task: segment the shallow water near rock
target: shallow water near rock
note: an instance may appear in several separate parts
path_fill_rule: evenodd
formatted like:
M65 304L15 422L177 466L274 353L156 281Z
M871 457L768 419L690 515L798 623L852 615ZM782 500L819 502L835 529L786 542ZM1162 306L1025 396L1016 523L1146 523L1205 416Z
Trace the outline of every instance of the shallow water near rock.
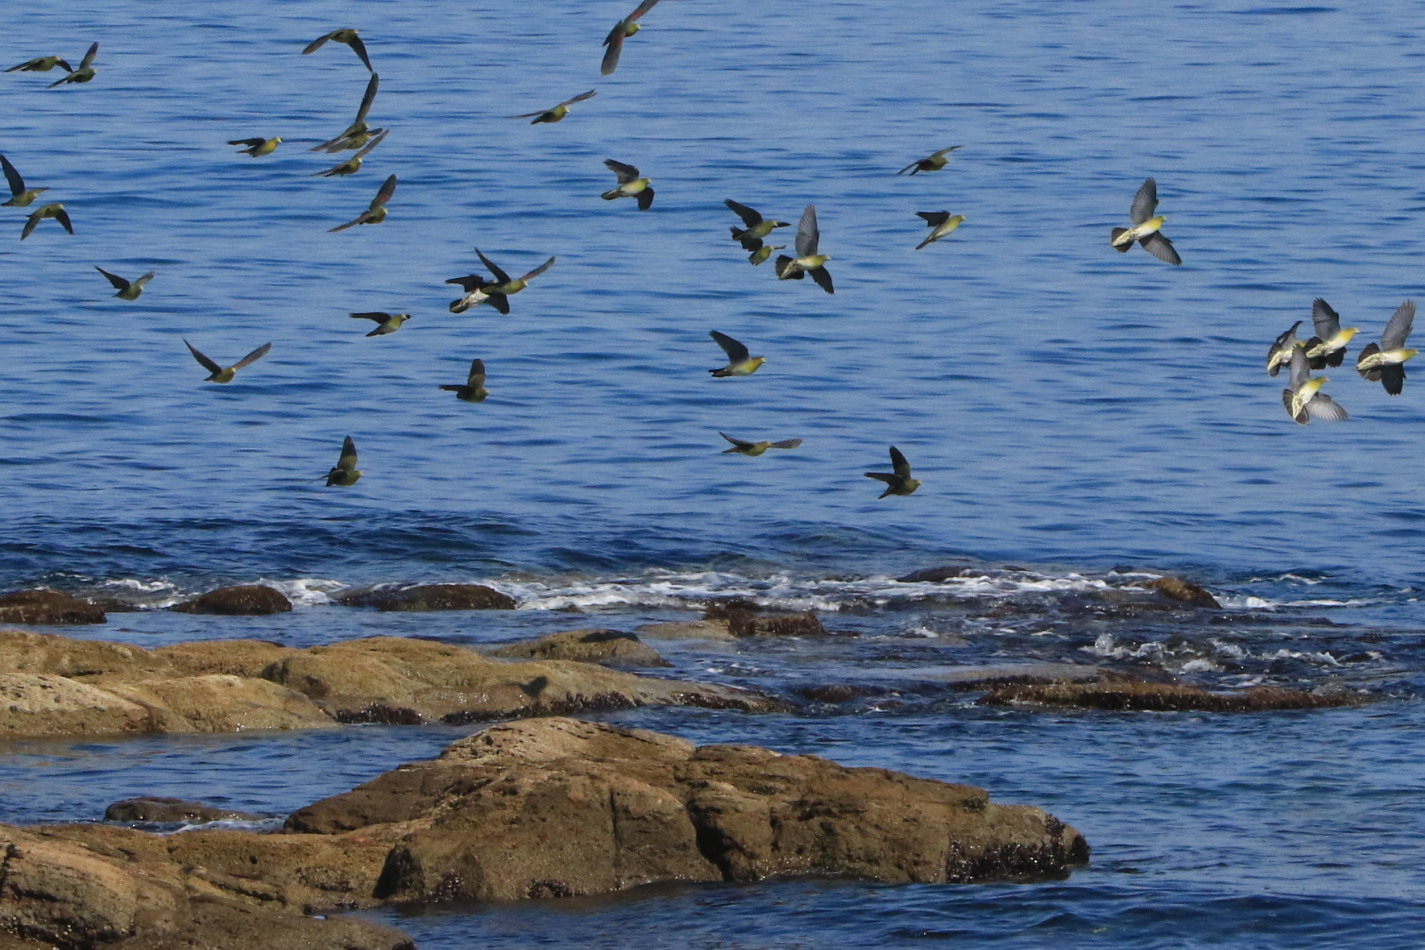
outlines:
M380 913L426 947L1184 946L1414 947L1425 912L1418 848L1424 787L1421 453L1424 388L1389 398L1350 363L1404 298L1418 298L1422 21L1383 7L988 3L820 3L814 16L669 1L649 12L613 77L598 78L599 40L630 5L433 3L363 7L361 28L382 83L371 118L393 130L356 176L309 178L333 161L306 150L350 123L368 76L347 47L298 52L353 12L318 0L181 10L101 0L82 9L20 0L3 65L101 43L94 82L45 91L45 74L4 74L10 110L0 150L74 217L72 238L48 220L20 244L20 211L0 208L4 368L0 591L44 585L146 608L64 634L143 644L249 637L305 646L380 634L487 647L569 629L695 620L707 603L732 598L822 617L825 639L647 640L674 665L665 675L760 688L800 704L792 715L641 709L595 717L710 742L744 742L982 786L998 801L1039 805L1085 833L1094 861L1064 881L939 888L790 880L749 887L660 887L607 898ZM0 821L97 821L109 802L139 794L174 795L276 816L437 751L471 728L363 726L301 733L4 742L0 747ZM1113 667L1227 691L1260 684L1368 696L1361 708L1233 715L986 708L958 684L988 668L1012 675L1050 664ZM1291 423L1263 366L1268 344L1320 295L1362 330L1325 389L1352 414L1340 425ZM724 197L790 222L815 202L837 294L747 266ZM517 600L515 611L396 614L334 606L337 590L387 582L485 582ZM485 306L452 316L445 279L477 270L476 245L509 270L559 257L500 317ZM273 584L297 609L265 618L196 617L159 610L222 584ZM1106 246L1150 175L1183 267ZM653 210L603 200L606 157L634 163L656 180ZM716 328L770 357L754 377L712 380ZM183 339L227 361L271 339L273 350L225 386L206 384ZM1191 609L1134 586L1167 573L1205 584L1223 609ZM877 499L890 443L905 451L923 485L912 497ZM394 172L401 180L385 223L330 235ZM362 480L343 490L320 483L349 433L361 449ZM437 387L463 381L473 357L487 362L489 399L468 405ZM348 311L412 311L400 333L367 339ZM118 301L94 268L157 275L137 301ZM964 213L961 229L921 251L920 210ZM557 126L503 120L598 87ZM756 458L725 454L719 433L804 444ZM942 172L896 177L907 161L962 143ZM272 157L235 156L226 140L282 134ZM961 577L900 583L909 571L951 564Z

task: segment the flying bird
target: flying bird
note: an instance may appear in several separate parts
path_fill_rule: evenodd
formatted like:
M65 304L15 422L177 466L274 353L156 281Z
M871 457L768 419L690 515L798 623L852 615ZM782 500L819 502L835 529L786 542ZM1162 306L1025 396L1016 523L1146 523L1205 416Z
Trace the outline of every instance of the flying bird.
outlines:
M824 266L831 256L818 253L819 241L819 230L814 206L808 204L799 223L795 240L796 258L780 254L776 260L776 271L779 279L802 279L803 274L810 274L813 280L828 294L834 293L831 276Z
M308 177L327 177L344 176L356 173L361 168L364 157L382 141L386 135L388 130L382 129L353 155L344 161L330 168L313 174Z
M730 362L724 367L707 370L714 377L746 376L756 371L765 361L765 357L759 356L753 357L745 345L731 337L718 331L710 331L710 335L725 352Z
M606 50L601 63L601 75L608 75L614 72L618 65L624 40L638 32L641 26L636 21L655 6L659 0L643 0L631 14L618 22L603 41Z
M737 439L722 432L718 433L733 446L729 449L723 450L723 454L736 453L752 457L761 456L768 448L783 449L794 449L802 444L800 437L775 442L765 441L754 442Z
M889 453L894 473L872 472L864 473L865 477L872 478L886 483L887 487L878 498L883 498L889 495L910 495L921 485L920 481L912 477L910 465L902 453L894 446L890 446Z
M337 464L331 468L325 477L326 481L326 487L337 486L349 486L355 484L363 473L356 468L358 461L358 454L352 438L348 435L344 440L341 453Z
M611 200L621 197L635 197L640 211L647 211L654 199L654 189L650 186L651 179L641 177L638 169L631 165L608 159L603 163L616 174L618 186L602 194L602 199Z
M1340 366L1343 361L1346 346L1358 331L1356 327L1341 328L1339 315L1323 298L1316 298L1313 302L1313 322L1315 335L1305 343L1305 354L1312 369Z
M725 199L724 204L738 215L744 223L745 227L741 229L731 227L732 238L740 243L745 250L755 252L763 248L763 240L776 228L788 226L788 222L764 219L757 210L730 199Z
M376 322L378 326L366 335L368 337L391 334L400 328L410 317L409 313L363 312L361 313L349 313L350 318L368 319Z
M486 300L503 315L509 315L509 297L525 288L530 280L546 271L557 259L552 256L536 268L520 277L513 279L476 248L476 252L481 261L494 277L494 281L487 280L479 274L450 279L445 283L461 285L466 291L466 296L450 304L451 313L460 313Z
M23 179L10 161L4 155L0 153L0 166L3 166L3 173L11 192L11 197L0 206L25 207L29 206L38 195L49 189L45 188L27 189Z
M754 266L758 266L767 260L773 251L785 249L785 245L764 245L749 253L749 262Z
M959 227L965 220L963 215L957 214L952 216L947 210L937 212L916 212L917 216L922 218L932 230L916 247L917 251L949 234Z
M237 151L255 158L269 155L276 150L279 144L283 141L281 137L266 138L258 137L236 140L230 140L226 143L232 146L244 146Z
M1402 392L1405 375L1403 364L1417 354L1418 350L1404 347L1405 340L1411 332L1416 308L1413 301L1407 300L1393 314L1382 333L1380 344L1370 343L1360 353L1356 366L1359 373L1368 380L1381 382L1388 395L1398 395Z
M922 159L913 162L897 172L897 176L908 172L912 175L922 172L928 172L942 169L949 162L949 153L962 147L957 145L941 149Z
M1153 216L1158 203L1155 180L1150 177L1144 181L1135 195L1130 210L1131 228L1111 228L1111 246L1122 253L1126 253L1135 241L1156 258L1173 265L1179 265L1183 262L1171 243L1160 231L1166 216Z
M1339 421L1347 418L1347 411L1327 395L1320 392L1321 386L1328 381L1327 377L1311 378L1309 360L1303 347L1299 345L1293 348L1290 357L1290 375L1289 388L1283 390L1282 399L1288 413L1298 424L1307 424L1311 418L1328 421Z
M329 233L343 230L358 225L383 222L387 215L386 204L395 192L397 185L397 176L392 174L383 183L377 194L369 204L368 209L352 220L327 230Z
M34 58L18 65L7 68L4 72L25 71L49 71L57 66L62 68L68 73L74 71L66 60L58 56L47 56Z
M356 53L368 70L374 72L364 44L356 29L338 29L322 36L311 42L302 50L302 54L309 54L319 49L329 41L337 42L347 45Z
M484 387L486 376L486 370L482 359L477 358L471 361L469 373L465 384L448 384L439 386L441 390L454 392L459 400L470 402L482 402L489 394Z
M93 79L96 74L93 62L97 55L99 45L96 41L90 47L81 62L79 68L70 72L64 77L50 84L47 88L53 88L61 84L74 83L86 83Z
M104 276L117 291L113 296L125 300L131 301L139 298L145 284L155 277L155 271L150 271L131 281L96 266L97 270Z
M517 119L532 118L531 124L552 123L560 121L568 114L570 105L591 98L596 94L596 90L593 89L566 100L549 109L523 114L508 116L507 118Z
M74 232L69 215L61 203L48 203L30 214L22 230L21 240L27 238L35 229L41 220L48 218L56 219L72 236Z
M184 338L185 344L193 356L211 374L204 380L222 384L230 383L235 376L237 370L244 368L267 354L273 344L269 342L252 351L236 363L228 367L222 367L215 361L206 356Z
M362 147L372 137L384 131L384 129L370 129L366 120L380 85L380 76L372 72L355 119L341 134L310 149L312 151L334 152Z
M1275 377L1283 366L1289 366L1292 350L1302 342L1296 335L1296 331L1303 321L1298 320L1290 328L1279 335L1270 348L1267 357L1267 369L1270 376Z

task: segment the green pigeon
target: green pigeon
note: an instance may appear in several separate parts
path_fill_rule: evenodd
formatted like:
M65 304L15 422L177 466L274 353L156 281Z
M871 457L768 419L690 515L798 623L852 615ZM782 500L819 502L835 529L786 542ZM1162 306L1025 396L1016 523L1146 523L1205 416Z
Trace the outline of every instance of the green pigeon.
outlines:
M276 150L279 144L283 141L281 137L266 138L258 137L236 140L230 140L226 143L233 146L245 146L238 151L255 158L269 155Z
M439 386L441 390L455 392L458 399L470 402L482 402L489 394L484 387L486 376L486 370L482 359L477 358L471 361L469 373L465 384L448 384Z
M1356 327L1341 328L1339 315L1323 298L1316 298L1313 302L1313 320L1315 335L1304 344L1306 356L1312 369L1340 366L1343 361L1346 346L1358 331Z
M382 141L386 135L388 130L382 129L375 135L360 149L353 155L344 161L328 169L313 174L308 177L325 177L344 176L356 173L361 168L364 157Z
M886 483L887 487L878 498L883 498L889 495L909 495L917 490L921 483L911 475L911 467L902 453L894 446L890 446L889 453L894 473L872 472L864 473L865 477L872 478Z
M90 47L80 64L79 68L70 72L64 77L51 84L46 88L53 88L62 84L75 83L87 83L95 77L96 71L92 65L100 45L95 41Z
M571 104L587 100L596 94L596 90L591 90L564 101L549 109L530 113L509 116L506 118L517 119L532 118L531 124L554 123L562 120L569 112L568 108Z
M654 200L654 189L650 186L651 179L640 177L640 172L635 166L609 159L603 163L616 174L618 185L600 196L607 201L622 197L631 197L636 198L639 210L644 211L648 210Z
M1171 243L1160 231L1165 219L1163 215L1153 216L1158 204L1155 180L1150 177L1143 182L1133 200L1130 211L1131 228L1111 228L1111 246L1122 253L1126 253L1136 241L1145 250L1160 260L1176 266L1183 262Z
M10 161L4 155L0 153L0 164L3 168L4 176L11 191L11 198L0 206L25 207L29 206L38 195L49 189L45 188L27 189L23 179Z
M754 209L730 199L725 199L724 204L740 217L746 226L742 229L731 227L732 238L740 243L745 250L755 252L763 248L763 240L776 228L788 226L787 222L764 219L761 214ZM754 261L755 265L761 261ZM767 259L765 254L762 259Z
M267 354L272 346L271 341L254 350L234 364L228 367L222 367L215 361L206 356L184 338L185 344L193 356L211 374L204 380L222 384L230 383L235 376L237 370L244 368Z
M707 370L714 377L746 376L756 371L767 360L761 356L753 357L745 345L731 337L718 331L710 331L710 335L725 352L730 362L724 367Z
M928 172L942 169L948 162L950 152L957 150L963 146L956 145L941 149L922 159L913 162L897 172L897 176L908 172L912 175L922 172Z
M631 14L618 22L603 41L606 50L601 63L601 75L608 75L614 72L618 65L624 40L638 32L641 26L636 21L657 4L658 0L643 0Z
M1283 403L1288 413L1296 423L1305 425L1313 418L1325 421L1341 421L1348 417L1346 410L1327 395L1319 391L1321 386L1328 381L1327 377L1311 377L1309 361L1304 347L1298 345L1293 348L1290 358L1290 379L1288 388L1284 389L1282 395Z
M7 68L4 72L25 71L49 71L57 66L62 68L68 73L74 71L70 64L59 56L36 57L18 65Z
M97 270L104 276L117 291L113 296L125 300L131 301L139 298L145 284L155 277L155 271L150 271L132 281L126 279L96 266Z
M352 220L328 230L329 233L344 230L357 225L379 223L385 219L387 215L386 204L395 192L397 185L397 176L392 174L383 183L377 194L370 203L368 209Z
M796 258L780 254L776 260L776 271L779 279L802 279L804 274L810 274L813 280L828 294L834 293L832 279L823 264L830 259L829 255L819 254L819 229L814 205L808 205L799 223L795 240Z
M452 313L459 313L478 305L486 299L500 314L509 315L508 297L524 289L530 280L548 270L557 259L553 256L533 270L516 279L512 278L476 248L476 254L495 278L494 282L487 280L480 275L472 275L446 280L447 284L460 284L466 291L466 296L451 303L449 308Z
M723 450L723 454L736 453L752 457L761 456L768 448L785 449L794 449L802 444L800 437L775 442L765 441L754 442L737 439L722 432L718 433L732 445L730 449Z
M952 215L947 211L939 211L937 212L917 212L916 214L927 222L927 226L932 228L931 233L921 242L915 248L919 250L949 234L959 227L965 220L964 215Z
M356 468L358 461L358 454L353 439L348 435L344 440L341 453L337 464L331 468L325 477L326 481L326 487L355 485L363 473Z
M1403 364L1417 354L1418 350L1404 347L1405 340L1411 332L1416 308L1413 301L1407 300L1393 314L1382 333L1380 344L1370 343L1360 353L1356 366L1359 373L1368 380L1381 382L1388 395L1398 395L1402 392L1405 373Z
M774 251L785 249L786 245L768 245L764 244L750 253L748 258L750 263L754 266L758 266L766 261Z
M369 112L380 85L380 76L372 72L355 119L343 132L336 137L313 147L308 150L331 152L360 148L373 136L385 130L371 129L366 121Z
M22 230L21 240L27 238L34 230L42 219L49 218L57 220L72 236L74 232L69 215L61 203L48 203L30 214Z
M365 336L369 337L390 334L396 332L410 317L409 313L363 312L348 314L352 318L365 319L374 321L379 325Z
M374 72L364 44L356 29L337 29L326 34L309 43L302 51L303 55L312 53L331 41L347 45L356 53L368 70Z
M1290 328L1279 335L1269 349L1267 360L1267 369L1270 376L1275 377L1283 366L1289 367L1292 349L1303 342L1296 337L1296 331L1303 321L1298 320Z

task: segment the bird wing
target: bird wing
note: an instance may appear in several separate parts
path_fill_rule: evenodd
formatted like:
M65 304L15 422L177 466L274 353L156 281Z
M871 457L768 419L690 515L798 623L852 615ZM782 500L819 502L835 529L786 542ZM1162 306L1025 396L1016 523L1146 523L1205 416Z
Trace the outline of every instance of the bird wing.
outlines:
M834 289L831 276L824 266L811 269L807 272L815 283L828 294L834 294Z
M1340 330L1340 322L1338 313L1322 298L1316 298L1313 302L1313 310L1312 317L1316 335L1324 341L1336 335Z
M476 248L476 252L478 257L500 284L508 283L510 279L509 275L501 269Z
M1147 178L1140 187L1134 197L1130 212L1130 219L1133 225L1140 224L1152 217L1158 203L1156 184L1154 178Z
M1319 392L1305 405L1305 411L1311 418L1326 421L1341 421L1348 418L1348 413L1340 404L1331 399L1328 395Z
M531 118L547 114L551 110L539 110L529 113L505 116L506 118L515 119Z
M367 86L353 125L364 123L379 88L380 77L373 72Z
M770 443L770 447L781 449L793 449L802 445L802 439L798 438L794 438Z
M950 215L949 211L940 211L938 212L916 212L916 215L924 219L929 227L937 227L949 219Z
M269 351L272 344L268 342L249 353L231 367L234 370L240 369L252 363L266 355Z
M1275 377L1280 369L1283 362L1289 362L1289 354L1286 347L1295 345L1295 333L1302 321L1297 321L1289 329L1278 336L1269 350L1267 363L1270 376Z
M640 4L626 19L627 22L636 21L654 7L660 0L644 0Z
M194 358L206 369L211 373L216 374L222 372L222 367L210 358L202 353L185 339L184 341Z
M484 288L490 282L482 275L466 275L468 276L454 278L446 280L445 283L450 284L459 284L467 293Z
M750 352L747 346L725 334L715 330L710 331L710 335L724 351L732 363L740 362L749 358Z
M363 41L353 30L351 37L346 42L356 53L368 70L374 72Z
M124 278L96 266L95 269L105 276L115 289L121 291L127 290L131 286L131 282Z
M344 440L340 457L336 467L340 470L345 471L354 471L358 461L358 454L353 439L348 435Z
M651 186L646 186L643 190L639 192L636 198L637 205L640 211L645 211L649 209L654 200L655 192Z
M503 315L509 316L510 311L510 305L508 296L499 294L490 294L487 299L488 303Z
M238 146L255 147L264 144L265 139L258 137L236 140L229 140L227 144L234 146Z
M141 287L150 281L157 275L152 270L147 272L135 280L131 282L131 286L137 287Z
M808 205L804 211L799 223L795 241L795 246L799 257L804 257L816 254L819 246L819 230L814 205Z
M39 209L29 215L23 228L20 240L26 239L34 230L41 219L41 214L44 209Z
M894 446L890 446L889 453L893 468L897 477L905 479L911 477L911 468L908 462L902 453Z
M74 231L70 218L67 212L63 207L56 205L52 216L65 228L67 232L73 235Z
M1163 261L1176 266L1182 263L1181 259L1175 250L1170 240L1165 237L1159 232L1154 232L1139 240L1142 247L1155 257Z
M382 324L392 316L388 313L384 312L363 312L361 313L351 313L348 315L352 318L368 319Z
M1291 354L1289 366L1290 372L1288 385L1293 393L1298 390L1309 378L1309 366L1304 347L1299 344L1294 346Z
M302 54L310 54L323 46L330 39L334 36L336 31L334 31L316 39L310 43L302 50Z
M900 478L896 474L877 472L867 472L863 475L883 482L890 486L897 486L900 482Z
M328 229L328 233L336 232L348 229L361 223L367 219L367 213L364 213L345 223L332 228Z
M1380 380L1388 395L1398 395L1402 392L1405 373L1403 365L1399 364L1392 364L1380 368Z
M616 69L620 58L622 45L626 35L625 31L626 21L620 20L607 36L603 43L606 48L601 64L600 71L602 75L611 75Z
M81 62L80 67L81 70L91 67L94 60L96 58L99 47L99 43L95 41L89 48Z
M1382 349L1389 350L1396 349L1402 346L1411 331L1416 308L1413 301L1407 300L1393 314L1381 336Z
M720 435L738 449L742 449L751 448L755 443L734 438L720 431L719 432Z
M636 180L640 177L639 170L634 166L611 159L607 159L604 163L610 170L614 172L620 185Z
M898 175L903 174L916 168L924 159L919 159L914 161L896 173Z
M369 142L355 153L352 159L359 159L363 157L376 147L384 138L389 130L383 128L379 133L372 137Z
M15 168L11 163L4 155L0 155L0 166L3 166L4 176L13 195L17 196L21 194L25 191L25 184L23 179Z
M523 275L521 280L528 281L541 274L550 268L557 258L551 256L550 258L533 270Z
M764 220L761 214L752 208L730 199L725 199L724 204L737 214L748 228L753 227Z
M583 101L593 97L596 93L596 89L592 89L564 101L559 104L561 106L568 106L574 103Z
M486 379L486 369L482 359L477 358L472 360L469 373L467 379L467 385L474 388L482 388Z
M374 211L386 203L393 195L397 186L397 176L393 174L386 179L375 197L369 205L369 210Z

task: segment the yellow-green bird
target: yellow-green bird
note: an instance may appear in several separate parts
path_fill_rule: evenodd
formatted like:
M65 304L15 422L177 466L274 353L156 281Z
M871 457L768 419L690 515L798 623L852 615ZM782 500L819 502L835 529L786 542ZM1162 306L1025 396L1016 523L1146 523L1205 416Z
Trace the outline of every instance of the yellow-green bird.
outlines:
M1154 216L1158 201L1155 180L1150 177L1144 181L1135 195L1130 210L1131 228L1111 228L1111 246L1122 253L1126 253L1136 241L1147 251L1158 259L1176 266L1183 263L1172 244L1160 231L1165 219L1162 215Z
M776 271L779 279L802 279L804 274L810 274L813 280L828 294L834 293L831 276L824 266L825 262L831 259L829 255L819 254L819 229L814 205L807 205L799 224L795 240L796 258L780 254L776 260Z
M601 64L601 75L608 75L614 72L618 65L624 40L638 32L641 26L636 22L657 4L658 0L643 0L631 14L617 23L607 36L602 45L606 48Z
M364 157L382 141L386 135L388 130L383 129L353 155L344 161L328 169L313 174L308 177L327 177L344 176L356 173L361 168Z
M776 228L789 226L788 222L765 219L757 210L730 199L725 199L724 204L740 217L744 224L744 228L731 227L732 238L740 243L745 250L755 252L763 248L763 240Z
M469 373L465 384L448 384L439 386L440 390L455 392L458 399L470 402L481 402L489 395L484 387L486 378L486 369L482 359L477 358L471 361Z
M749 253L749 262L754 266L758 266L767 260L774 251L785 249L786 245L764 245Z
M1359 373L1368 380L1381 382L1388 395L1398 395L1402 392L1405 375L1403 364L1417 354L1419 350L1404 347L1405 340L1411 332L1416 308L1413 301L1407 300L1393 314L1382 333L1380 344L1370 343L1360 353L1356 366Z
M640 176L639 170L634 166L607 158L604 164L616 174L618 186L602 194L602 199L611 200L622 197L631 197L636 198L639 210L644 211L648 210L654 200L654 190L651 186L651 179Z
M380 84L380 76L372 72L355 119L343 132L336 137L311 148L310 151L319 151L334 152L362 147L372 137L385 129L371 129L366 120Z
M377 194L369 204L368 209L352 220L328 230L329 233L340 231L357 225L379 223L385 219L387 215L386 204L393 195L397 186L397 176L392 174L383 183Z
M889 495L910 495L920 487L920 481L912 477L911 468L905 457L893 444L889 449L889 453L894 473L867 472L863 475L883 482L888 486L878 498L883 498Z
M733 446L729 449L723 450L723 454L735 453L757 458L770 448L781 449L794 449L802 444L800 437L775 442L767 441L754 442L737 439L720 431L719 434Z
M11 197L0 206L25 207L29 206L38 195L48 188L27 189L23 179L10 161L4 155L0 153L0 164L3 168L4 176L11 191Z
M303 55L312 53L331 41L347 45L356 53L368 70L374 72L363 41L355 29L337 29L326 34L309 43L302 51Z
M237 151L255 158L270 155L284 139L280 137L267 138L253 137L237 140L230 140L226 143L232 146L244 146Z
M272 346L271 342L266 343L251 352L234 364L228 367L223 367L213 360L206 356L184 338L185 344L193 356L211 374L204 380L222 384L230 383L235 376L237 370L244 368L267 354Z
M69 216L62 203L50 203L41 207L30 214L22 230L21 240L27 238L35 229L41 220L48 218L52 218L58 221L70 235L74 235L74 230Z
M725 352L729 360L728 366L707 370L711 375L718 378L751 375L766 362L766 358L762 356L751 357L748 347L730 336L715 330L709 334Z
M363 473L356 468L358 461L358 454L353 439L348 435L344 440L340 456L336 465L332 467L326 475L326 487L355 485Z
M531 124L552 123L560 121L568 114L570 105L592 98L597 92L592 89L588 91L566 100L549 109L530 113L509 116L506 118L517 119L532 118Z
M917 245L916 249L919 250L949 234L959 227L965 220L964 216L959 214L951 215L947 210L937 212L916 212L917 216L925 220L932 231L924 240Z
M369 337L394 333L410 318L410 314L406 313L393 314L384 312L349 313L350 318L366 319L374 321L379 325L365 336Z
M144 285L155 277L155 271L150 271L132 281L126 279L96 266L97 270L104 276L117 291L113 296L125 300L131 301L136 299L141 295Z
M1267 369L1270 376L1275 377L1283 366L1290 366L1291 351L1302 342L1296 335L1296 331L1303 321L1298 320L1290 328L1279 335L1269 349L1267 360Z
M1344 421L1348 415L1345 409L1320 390L1323 384L1328 381L1327 377L1310 377L1309 361L1302 346L1293 347L1290 357L1290 384L1282 393L1283 404L1294 422L1305 425L1313 418L1325 421Z
M928 172L942 169L949 162L949 153L957 150L963 146L956 145L941 149L924 158L913 162L897 172L897 176L908 172L912 175L922 172Z
M51 84L46 88L53 88L61 84L74 83L86 83L93 79L96 73L93 63L100 45L95 41L90 47L81 62L79 68L70 72L64 77Z
M557 258L552 256L533 270L517 278L512 278L476 248L477 255L494 277L494 281L487 280L481 275L470 275L446 280L447 284L459 284L466 292L466 296L451 303L449 308L452 313L459 313L478 305L486 300L501 314L508 315L510 311L508 298L524 289L530 281L550 268Z
M7 68L4 72L25 71L49 71L57 66L62 68L68 73L74 71L68 62L59 56L36 57L18 65Z
M1313 302L1313 327L1316 334L1305 343L1305 354L1312 369L1340 366L1343 361L1346 346L1358 331L1356 327L1341 328L1339 315L1323 298L1316 298Z

